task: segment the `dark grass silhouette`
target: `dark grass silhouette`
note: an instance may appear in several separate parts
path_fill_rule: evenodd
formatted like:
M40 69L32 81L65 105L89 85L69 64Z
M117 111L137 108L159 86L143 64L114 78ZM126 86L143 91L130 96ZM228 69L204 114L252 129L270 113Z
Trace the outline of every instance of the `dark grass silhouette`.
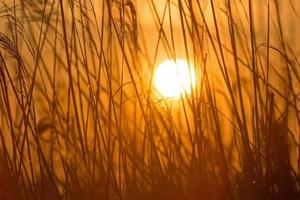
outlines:
M299 18L299 3L295 0L286 1L280 0L253 1L249 0L193 0L163 1L103 0L99 1L85 0L67 1L57 0L31 1L0 0L0 199L180 199L300 199L300 189L300 112L299 107L300 77L299 52L297 38ZM163 99L153 88L153 75L156 65L164 59L184 58L195 68L197 83L190 96L182 96L178 99Z

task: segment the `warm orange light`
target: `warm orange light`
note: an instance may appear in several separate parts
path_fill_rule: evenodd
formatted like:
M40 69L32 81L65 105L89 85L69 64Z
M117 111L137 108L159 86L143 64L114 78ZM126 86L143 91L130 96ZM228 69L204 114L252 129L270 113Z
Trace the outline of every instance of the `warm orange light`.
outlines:
M157 68L155 72L154 79L154 85L159 94L163 97L168 98L177 98L181 95L185 96L186 94L190 94L192 89L195 85L195 73L192 67L189 67L188 63L185 60L179 59L174 60L168 60L161 63Z

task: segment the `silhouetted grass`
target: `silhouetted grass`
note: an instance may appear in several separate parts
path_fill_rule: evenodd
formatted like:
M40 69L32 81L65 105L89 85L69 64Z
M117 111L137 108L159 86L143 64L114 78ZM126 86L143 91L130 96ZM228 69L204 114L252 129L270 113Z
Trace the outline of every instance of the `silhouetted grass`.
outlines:
M148 0L139 1L129 0L78 0L74 1L52 0L36 1L0 0L0 187L0 199L185 199L300 199L300 111L299 107L300 81L299 49L297 40L300 4L295 0L268 0L262 1L240 0L166 0L162 1ZM179 99L163 99L153 87L153 74L157 65L165 59L186 59L196 72L196 85L189 96L182 95Z

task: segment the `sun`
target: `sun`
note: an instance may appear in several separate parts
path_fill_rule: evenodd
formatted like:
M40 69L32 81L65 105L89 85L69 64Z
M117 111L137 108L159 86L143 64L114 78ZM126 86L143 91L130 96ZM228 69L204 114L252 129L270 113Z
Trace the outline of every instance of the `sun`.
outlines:
M193 67L189 67L188 63L185 60L179 59L174 60L167 60L161 63L157 68L154 75L154 84L155 88L160 95L161 97L168 98L178 98L182 95L183 96L189 95L190 94L192 89L195 85L195 73Z

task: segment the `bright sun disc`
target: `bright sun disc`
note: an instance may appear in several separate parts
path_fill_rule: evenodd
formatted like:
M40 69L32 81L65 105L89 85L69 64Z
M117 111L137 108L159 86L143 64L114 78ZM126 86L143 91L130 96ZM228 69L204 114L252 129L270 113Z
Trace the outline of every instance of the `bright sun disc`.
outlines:
M168 98L177 98L181 95L185 96L186 94L190 94L191 92L192 87L194 87L195 83L195 73L192 67L189 68L189 66L187 62L183 60L179 59L176 59L176 61L172 60L168 60L161 63L157 68L155 72L154 81L154 85L159 94L163 97Z

